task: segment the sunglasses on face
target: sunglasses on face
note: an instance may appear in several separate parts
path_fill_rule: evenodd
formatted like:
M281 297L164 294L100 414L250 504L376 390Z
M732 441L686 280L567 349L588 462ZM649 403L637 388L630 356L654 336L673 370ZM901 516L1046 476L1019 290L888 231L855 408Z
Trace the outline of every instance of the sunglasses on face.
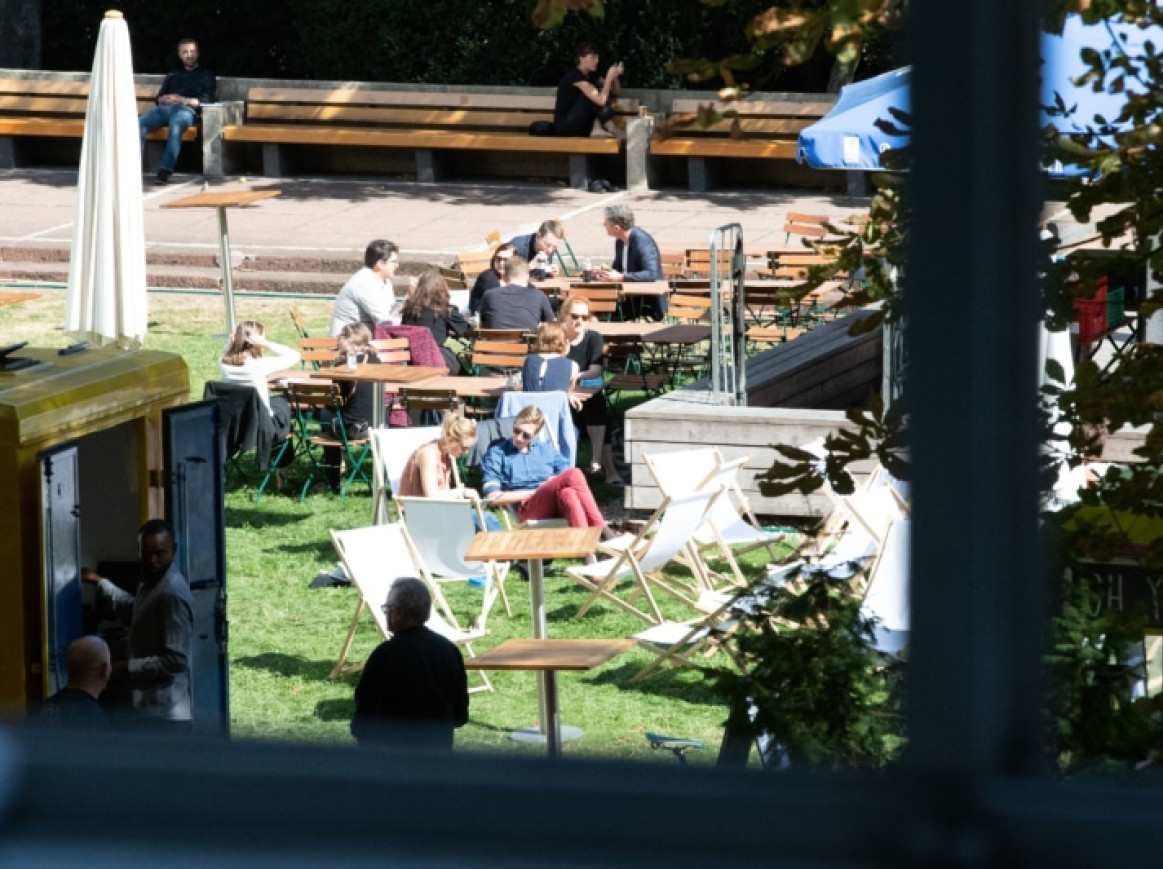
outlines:
M531 430L519 428L514 428L513 432L514 438L520 438L524 440L531 440L537 436L537 430Z

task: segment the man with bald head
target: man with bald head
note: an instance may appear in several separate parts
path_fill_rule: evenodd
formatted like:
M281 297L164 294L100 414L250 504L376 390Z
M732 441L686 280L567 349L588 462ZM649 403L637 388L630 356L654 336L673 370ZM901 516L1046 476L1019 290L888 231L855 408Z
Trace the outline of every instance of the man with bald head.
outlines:
M94 635L87 635L74 640L66 650L67 685L47 700L41 708L38 718L42 725L56 729L109 730L109 722L98 700L108 683L112 672L110 651L104 640Z

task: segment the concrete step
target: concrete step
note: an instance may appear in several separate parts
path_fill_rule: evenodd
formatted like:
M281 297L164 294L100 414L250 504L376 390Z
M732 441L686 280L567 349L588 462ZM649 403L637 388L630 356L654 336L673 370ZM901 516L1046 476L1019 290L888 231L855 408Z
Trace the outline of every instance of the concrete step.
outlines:
M234 288L236 292L304 294L334 296L350 276L350 273L337 273L282 271L256 271L238 268L234 273ZM147 264L147 286L180 289L220 289L221 272L217 266L161 265ZM5 282L39 282L62 283L68 282L68 262L0 262L0 287Z

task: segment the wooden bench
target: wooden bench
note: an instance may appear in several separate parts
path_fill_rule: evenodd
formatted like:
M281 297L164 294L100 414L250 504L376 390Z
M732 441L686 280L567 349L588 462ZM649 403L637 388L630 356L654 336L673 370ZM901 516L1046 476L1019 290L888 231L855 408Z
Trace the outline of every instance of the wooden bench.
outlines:
M833 99L805 100L782 99L712 103L691 99L675 99L671 107L671 114L662 134L651 142L649 152L652 157L685 157L687 162L688 186L693 192L706 192L712 185L714 167L708 160L731 159L795 160L799 132L825 115L834 105ZM716 112L735 113L708 126L699 123L698 116L709 106Z
M597 174L596 157L617 157L624 153L623 141L610 138L529 136L528 127L534 121L552 121L554 96L449 92L421 92L357 89L327 90L292 88L252 87L248 93L245 123L224 126L224 141L262 145L263 174L270 176L283 175L287 146L359 147L409 150L413 151L416 179L429 184L449 176L456 151L482 151L559 154L568 157L570 185L584 189ZM637 113L637 103L619 101L619 113Z
M36 138L61 138L82 139L88 102L89 84L87 80L1 78L0 83L0 168L16 168L19 161L18 140ZM139 115L154 106L158 85L137 84L135 88ZM149 140L162 142L166 141L167 129L158 129L149 134ZM198 129L195 125L183 134L183 141L197 141Z

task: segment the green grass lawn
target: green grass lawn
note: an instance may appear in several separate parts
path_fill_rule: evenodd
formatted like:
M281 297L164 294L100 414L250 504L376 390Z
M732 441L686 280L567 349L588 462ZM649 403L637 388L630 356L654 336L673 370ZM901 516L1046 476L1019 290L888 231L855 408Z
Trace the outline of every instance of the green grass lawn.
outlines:
M295 494L269 493L256 505L253 486L232 478L226 496L228 603L232 726L235 737L347 743L355 675L342 682L329 681L358 598L353 588L309 589L310 580L337 563L327 530L360 527L371 522L371 498L357 485L344 501L329 495L313 495L301 504ZM566 755L645 759L674 764L669 754L651 752L642 734L651 731L702 739L708 747L691 755L692 763L714 762L727 710L699 672L685 667L630 686L629 679L650 657L636 649L591 672L559 674L562 720L583 727L584 737L565 746ZM217 359L223 345L223 307L218 295L151 294L148 347L181 354L189 364L192 399L200 399L204 380L217 378ZM490 674L495 691L471 695L470 723L457 734L457 748L503 752L543 752L510 741L508 731L533 724L538 712L534 674L500 672ZM585 597L584 590L559 573L546 579L550 637L625 637L644 627L635 618L605 606L595 607L580 621L572 616ZM59 347L69 343L62 332L64 291L47 289L40 300L0 309L0 335L4 343L28 339L33 345ZM474 646L480 652L510 637L532 636L527 588L513 572L507 585L515 614L509 618L498 603L489 618L490 635ZM289 315L290 299L237 299L237 318L263 321L272 340L293 345L296 336ZM462 623L468 623L479 607L479 591L456 582L445 589ZM348 660L363 661L381 639L369 615L364 613ZM330 299L299 301L312 334L325 335ZM662 604L670 617L689 618L695 615L673 600ZM619 500L621 492L602 485L595 490L599 500ZM757 555L748 561L748 569L758 571L765 559ZM726 663L721 654L710 662Z

